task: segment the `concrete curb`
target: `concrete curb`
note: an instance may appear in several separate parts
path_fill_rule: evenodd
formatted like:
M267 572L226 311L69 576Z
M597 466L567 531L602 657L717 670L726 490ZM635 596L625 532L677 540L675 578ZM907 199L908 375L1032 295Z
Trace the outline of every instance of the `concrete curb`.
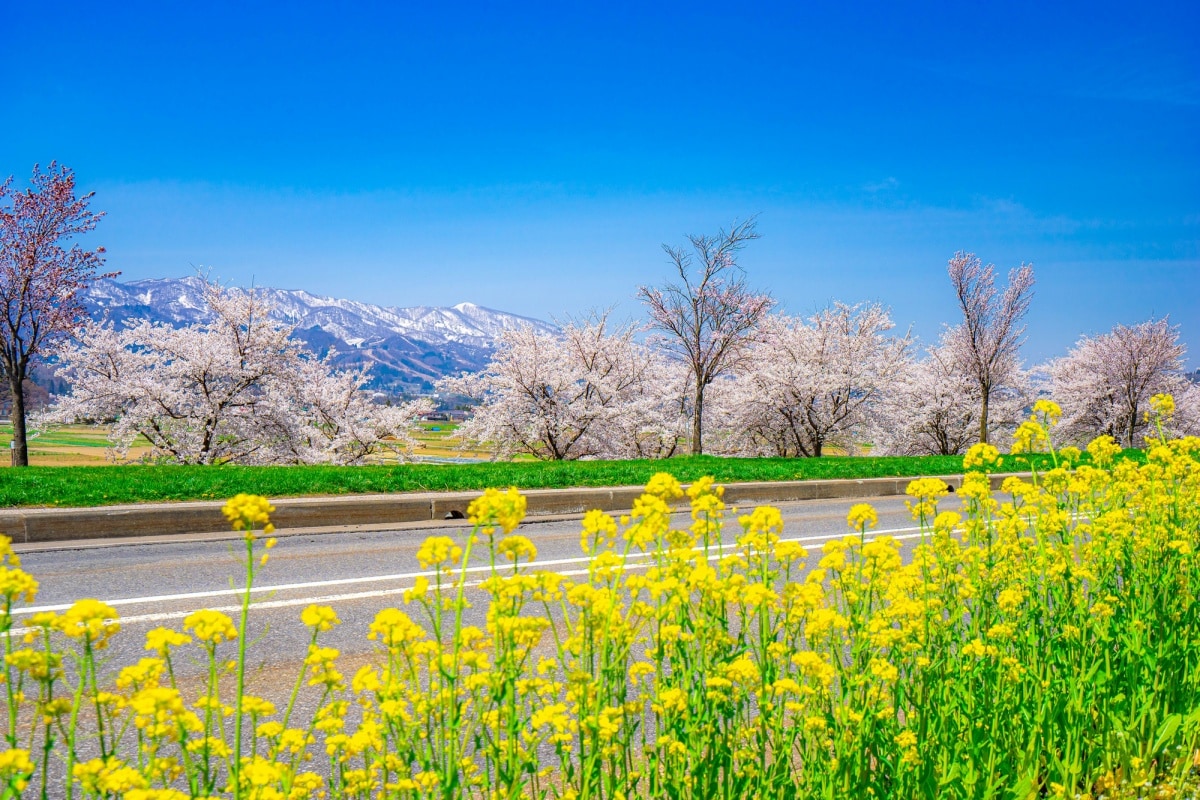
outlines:
M103 506L90 508L14 509L0 512L0 531L16 544L226 532L230 529L220 510L224 501L207 501ZM481 492L458 492L358 495L274 499L272 520L279 531L439 521L465 514L468 504ZM879 478L854 480L821 480L739 483L726 485L725 500L730 505L746 506L766 503L830 499L852 499L903 495L911 478ZM639 487L591 487L564 489L536 489L524 491L529 516L582 514L588 510L621 511L630 509L643 488ZM938 476L956 490L961 484L961 476ZM991 482L996 488L1007 475L994 475Z

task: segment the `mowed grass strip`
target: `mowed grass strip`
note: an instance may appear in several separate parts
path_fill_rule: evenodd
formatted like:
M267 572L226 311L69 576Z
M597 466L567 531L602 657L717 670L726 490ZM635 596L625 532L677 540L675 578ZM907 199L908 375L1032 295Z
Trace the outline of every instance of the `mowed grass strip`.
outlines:
M0 507L32 506L79 507L142 502L226 499L238 493L262 494L272 498L308 496L437 491L481 491L487 488L515 486L522 489L641 485L657 472L666 471L685 483L710 474L721 483L826 479L854 479L958 474L962 471L962 456L894 457L825 457L817 459L688 457L665 460L487 463L458 465L320 466L285 466L265 467L231 466L129 465L75 467L35 467L0 470ZM1002 469L1016 471L1028 469L1025 459L1006 457ZM1046 458L1038 457L1039 469L1051 466ZM1140 459L1140 451L1127 451L1126 457Z

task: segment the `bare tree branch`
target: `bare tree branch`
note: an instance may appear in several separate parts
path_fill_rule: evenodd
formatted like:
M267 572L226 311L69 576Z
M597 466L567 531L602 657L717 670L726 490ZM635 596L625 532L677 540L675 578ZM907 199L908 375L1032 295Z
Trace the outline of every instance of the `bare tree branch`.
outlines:
M691 252L664 245L664 249L680 278L660 288L641 286L637 294L648 309L651 329L658 331L657 340L689 367L692 383L692 453L703 453L703 418L705 389L713 380L734 368L744 356L760 325L776 303L768 294L758 294L748 289L745 273L737 263L736 254L749 242L759 237L753 217L713 236L690 235Z
M1032 265L1023 264L1009 272L1009 285L998 299L995 285L994 264L984 266L976 254L959 251L949 260L948 271L963 317L962 323L948 331L944 341L950 348L956 369L967 377L977 387L981 405L979 420L979 441L987 443L989 426L989 407L996 392L1004 388L1019 371L1019 350L1025 330L1021 323L1032 299L1034 280Z

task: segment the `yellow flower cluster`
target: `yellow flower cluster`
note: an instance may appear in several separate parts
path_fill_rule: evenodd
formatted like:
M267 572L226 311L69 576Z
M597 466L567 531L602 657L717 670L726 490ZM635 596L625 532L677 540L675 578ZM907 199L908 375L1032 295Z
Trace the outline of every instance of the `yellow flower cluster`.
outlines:
M334 609L328 606L321 606L313 604L306 607L301 614L302 623L318 632L326 632L341 623Z
M231 618L224 613L210 610L201 610L190 614L184 618L184 628L191 631L194 637L199 641L207 645L214 646L223 642L236 640L238 636L238 631Z
M270 514L276 511L267 498L260 495L238 494L223 505L222 512L231 524L234 530L244 531L248 534L259 529L268 534L274 531L274 527L270 522Z
M913 480L906 493L919 530L904 543L877 529L880 513L866 503L848 509L849 534L826 540L812 562L800 541L784 539L784 515L766 506L741 515L735 537L725 530L722 488L705 478L684 489L669 475L656 475L625 518L593 510L580 523L587 568L545 571L530 538L513 533L525 510L519 492L490 492L472 505L472 520L487 538L430 537L416 552L422 568L439 570L404 592L411 613L384 607L368 626L376 657L343 676L339 651L318 639L341 621L333 607L312 605L298 615L312 636L290 696L235 696L218 681L241 668L216 646L249 638L233 619L214 610L189 614L180 633L161 627L146 634L150 657L116 670L115 687L97 686L85 654L74 668L57 642L96 649L111 636L116 613L97 601L82 601L60 616L44 612L28 621L30 647L12 648L3 663L17 721L61 730L86 712L97 721L93 749L67 764L73 788L85 796L144 798L238 794L246 798L371 797L671 798L958 797L1023 795L1108 796L1134 777L1162 797L1197 794L1192 722L1200 679L1200 439L1155 440L1144 462L1116 459L1116 443L1101 437L1082 452L1059 451L1054 468L1006 479L994 497L989 472L1001 459L994 446L971 447L955 510L938 510L950 487L938 477ZM185 694L174 679L179 649L191 644L209 660L208 684ZM19 793L38 772L29 750L0 752L0 780ZM1054 450L1049 432L1062 412L1041 400L1017 444ZM674 506L686 496L691 519ZM324 775L303 768L317 758Z
M457 563L462 556L463 551L452 538L445 536L434 536L426 539L416 553L417 560L423 569L439 568Z
M498 552L503 555L506 559L515 563L523 559L527 562L534 560L537 554L536 548L528 538L523 536L511 535L502 540L497 547Z
M38 588L38 583L31 575L20 569L20 557L11 549L11 538L0 534L0 594L5 600L4 607L7 613L11 613L12 605L20 599L29 604L34 601Z
M684 494L681 484L672 474L660 472L652 476L645 486L645 493L656 497L667 503L680 499Z
M919 478L910 482L906 488L906 495L915 498L916 502L906 500L906 505L916 520L932 519L936 515L938 499L949 494L949 486L939 478Z
M978 443L969 447L963 459L963 469L969 471L973 470L988 471L992 468L1001 466L1002 459L998 448L993 445L985 443Z
M1149 403L1152 412L1156 415L1164 420L1169 420L1174 416L1176 407L1174 397L1169 394L1156 394L1150 398Z
M523 521L526 510L526 498L514 487L502 492L495 489L488 489L483 495L469 504L467 513L468 519L472 524L481 528L486 535L491 535L497 526L506 533L511 533Z
M56 627L68 637L84 639L97 649L105 648L109 639L121 629L117 620L118 614L111 606L94 599L84 599L76 602L58 619Z
M147 632L145 650L158 653L161 658L168 657L171 649L183 646L192 642L191 637L170 629L159 627Z
M17 794L24 791L35 769L28 750L17 748L11 748L0 752L0 781L16 790Z
M851 508L847 516L847 520L848 524L851 529L863 531L875 528L878 524L878 514L872 505L866 504L855 504Z
M617 521L607 513L599 510L591 510L586 513L583 519L581 527L581 549L586 555L613 546L618 529Z

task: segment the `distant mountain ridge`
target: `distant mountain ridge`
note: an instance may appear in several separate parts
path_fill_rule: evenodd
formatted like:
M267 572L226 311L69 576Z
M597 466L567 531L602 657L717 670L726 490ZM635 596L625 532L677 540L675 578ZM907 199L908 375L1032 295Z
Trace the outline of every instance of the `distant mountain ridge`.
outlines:
M449 307L389 307L316 295L305 291L256 287L273 305L272 318L295 327L294 335L319 354L335 351L334 362L343 367L372 364L371 388L394 394L428 392L435 381L445 375L481 369L492 355L501 332L528 326L543 332L557 332L557 327L540 320L465 303ZM204 279L192 276L179 279L153 279L124 282L103 280L93 283L83 301L94 318L120 324L127 320L143 319L181 326L205 320Z

